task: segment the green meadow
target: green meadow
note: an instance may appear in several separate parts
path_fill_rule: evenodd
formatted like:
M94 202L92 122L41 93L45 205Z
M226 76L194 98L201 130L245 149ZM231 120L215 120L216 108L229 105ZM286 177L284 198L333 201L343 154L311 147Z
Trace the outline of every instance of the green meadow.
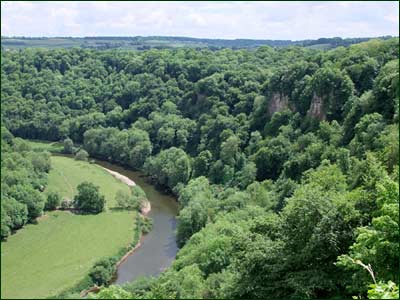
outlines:
M61 194L61 196L72 200L77 192L77 186L84 181L89 181L100 187L100 193L106 196L106 206L109 208L115 206L115 196L118 190L124 190L129 192L129 187L111 175L101 167L95 164L91 164L82 161L78 161L68 157L58 156L52 156L51 159L52 168L49 175L48 185L45 192L55 191Z
M54 142L38 140L25 140L30 146L33 149L31 150L42 151L48 151L54 153L62 152L64 148L63 143L61 142Z
M49 213L40 218L38 225L29 224L1 244L1 298L44 298L58 293L72 286L82 279L96 261L104 257L114 255L133 241L135 212L115 211L108 210L97 215L78 215L63 211L57 211ZM123 189L129 190L128 186L119 181L100 167L95 165L65 157L52 156L52 169L49 175L49 183L46 191L58 191L62 196L72 199L76 192L76 188L79 183L85 180L100 186L101 193L105 195L108 207L112 207L114 203L114 198L117 191Z

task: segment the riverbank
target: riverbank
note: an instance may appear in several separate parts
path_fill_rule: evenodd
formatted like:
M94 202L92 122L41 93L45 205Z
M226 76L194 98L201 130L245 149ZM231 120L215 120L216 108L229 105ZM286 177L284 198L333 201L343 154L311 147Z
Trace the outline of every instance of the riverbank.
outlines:
M111 170L104 167L101 167L105 170L119 180L123 182L129 186L135 186L136 184L135 182L126 176L123 175L117 172Z
M136 183L132 180L126 176L121 174L121 173L114 171L111 170L102 166L101 168L102 168L112 175L117 179L128 185L129 187L136 186ZM151 205L149 201L147 200L145 200L145 202L142 208L141 209L141 213L144 217L145 216L151 211Z
M44 193L57 192L64 198L73 199L77 192L76 187L83 181L91 181L100 187L100 192L106 196L107 211L95 216L74 214L67 210L48 213L40 219L39 224L31 227L63 234L63 243L58 242L57 238L47 232L39 250L24 256L30 256L30 264L23 267L23 281L13 276L19 272L5 275L8 290L18 283L18 295L13 296L24 298L28 295L43 298L49 297L61 299L71 295L77 295L91 286L88 272L95 261L102 258L114 256L119 260L114 284L121 284L125 282L130 282L141 276L154 276L158 274L172 263L178 250L175 237L175 217L178 211L178 202L170 195L164 193L153 186L146 175L139 171L134 171L121 166L97 159L91 164L81 161L74 160L72 155L54 154L51 157L53 167L49 176L49 182ZM148 215L153 221L153 228L149 233L143 234L131 224L119 224L123 222L132 222L132 212L113 209L118 207L115 196L119 190L128 190L132 187L117 178L103 168L120 174L128 178L144 191L149 202L141 203L141 214L136 213L137 218ZM69 239L75 231L70 228L69 221L75 220L83 222L79 219L91 219L93 224L97 219L101 223L93 229L77 225L83 240L77 238L73 242ZM65 262L72 254L75 259L82 253L91 253L79 265L79 269L75 268L76 262L70 263L64 271L60 272L60 260L61 256ZM22 251L31 251L37 244L28 238L24 238L30 245L15 248L6 260ZM40 264L40 271L33 276L29 271L35 267L33 263L37 261L37 256L46 257ZM61 228L57 226L42 226L42 224L66 222L68 216L68 223ZM69 248L76 242L86 248L77 252ZM14 269L20 265L14 262L11 268L6 267L7 263L2 264L2 274L4 269ZM55 251L51 250L54 243L59 243L62 249ZM32 285L23 289L28 277ZM75 272L72 277L74 284L69 280L71 271ZM2 297L5 291L3 279L2 284ZM57 254L54 258L56 262L52 263L53 252ZM101 256L98 251L109 251ZM114 215L117 220L108 220ZM107 222L101 218L107 216ZM29 237L40 237L35 234ZM68 251L65 256L63 250ZM52 267L46 270L47 265ZM42 291L47 286L48 290ZM90 247L84 243L90 243Z
M147 215L151 210L151 205L149 201L150 200L146 200L144 205L141 209L141 213L143 216L147 216Z
M105 170L111 174L116 178L131 187L136 185L136 183L132 180L126 176L119 173L120 172L113 171L104 167L101 167ZM137 243L134 248L130 250L116 263L116 267L119 267L121 263L122 263L133 253L141 246L141 243L144 235L140 230L140 235ZM146 199L144 204L140 211L143 216L145 217L151 210L151 206L150 202Z
M145 192L147 198L151 204L151 211L149 210L150 206L142 204L142 216L147 214L153 220L153 226L152 230L141 238L137 235L134 239L137 243L140 239L140 246L133 245L132 249L126 251L121 257L125 256L129 252L130 252L118 267L115 282L112 284L122 284L126 282L131 282L137 278L143 276L155 276L171 265L178 250L175 237L176 223L175 217L178 212L178 203L174 197L159 190L150 182L148 176L139 171L135 171L104 161L96 159L95 164L116 172L129 178Z
M135 247L130 250L116 263L116 267L118 268L128 257L140 247L141 247L144 235L142 234L144 233L140 233L140 237L138 242Z
M126 253L126 254L122 256L116 264L116 268L117 268L132 254L138 249L141 247L144 236L143 232L142 232L141 228L138 228L139 232L139 237L136 245ZM136 186L136 183L128 177L121 174L120 173L101 166L101 168L102 168L112 175L117 179L128 185L130 187ZM140 211L141 214L144 218L151 210L151 206L150 201L146 199L144 204ZM97 285L95 285L90 288L86 290L80 292L81 297L85 297L89 292L98 292L99 290Z

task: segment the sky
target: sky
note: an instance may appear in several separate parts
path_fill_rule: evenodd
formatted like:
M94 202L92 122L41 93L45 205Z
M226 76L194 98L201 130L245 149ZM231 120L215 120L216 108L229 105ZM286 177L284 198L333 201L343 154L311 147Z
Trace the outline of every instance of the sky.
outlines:
M153 1L139 2L77 1L71 2L1 1L1 36L76 36L182 36L202 38L218 38L233 39L238 38L261 39L289 39L293 40L316 39L322 37L371 37L388 35L399 36L399 1L353 2L344 1L326 2L255 2L245 1L157 2Z

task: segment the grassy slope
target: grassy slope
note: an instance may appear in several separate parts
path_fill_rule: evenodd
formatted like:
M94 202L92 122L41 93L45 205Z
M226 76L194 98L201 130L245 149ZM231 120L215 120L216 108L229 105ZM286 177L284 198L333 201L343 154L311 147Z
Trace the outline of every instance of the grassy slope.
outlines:
M113 212L109 211L96 215L75 215L68 212L53 212L42 218L38 225L29 225L10 237L7 242L1 243L1 298L41 298L55 294L75 284L86 274L95 261L103 257L117 254L120 249L128 245L133 240L134 212ZM72 197L78 184L85 180L92 182L100 187L100 191L106 196L108 207L113 206L115 194L119 189L128 189L128 186L117 180L97 165L76 161L71 158L52 156L52 168L49 178L49 185L46 191L56 190L66 197Z
M90 164L86 162L77 161L67 157L55 156L51 156L52 169L50 172L49 180L46 192L51 191L57 191L64 197L71 199L76 195L77 191L76 187L82 182L86 180L91 182L100 187L101 194L105 195L107 208L115 206L115 195L118 190L124 190L129 192L129 187L125 184L115 178L99 166L94 164Z

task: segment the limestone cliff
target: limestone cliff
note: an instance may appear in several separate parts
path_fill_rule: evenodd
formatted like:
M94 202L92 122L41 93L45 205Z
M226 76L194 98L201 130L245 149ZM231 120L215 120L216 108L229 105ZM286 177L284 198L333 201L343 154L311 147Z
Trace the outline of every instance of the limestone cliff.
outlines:
M309 110L307 111L307 115L310 116L314 117L320 120L326 120L326 116L323 105L323 99L320 97L314 94L311 102Z
M281 111L289 108L289 101L288 96L284 95L283 95L280 93L274 93L268 104L268 115L271 116L276 112L280 112Z

